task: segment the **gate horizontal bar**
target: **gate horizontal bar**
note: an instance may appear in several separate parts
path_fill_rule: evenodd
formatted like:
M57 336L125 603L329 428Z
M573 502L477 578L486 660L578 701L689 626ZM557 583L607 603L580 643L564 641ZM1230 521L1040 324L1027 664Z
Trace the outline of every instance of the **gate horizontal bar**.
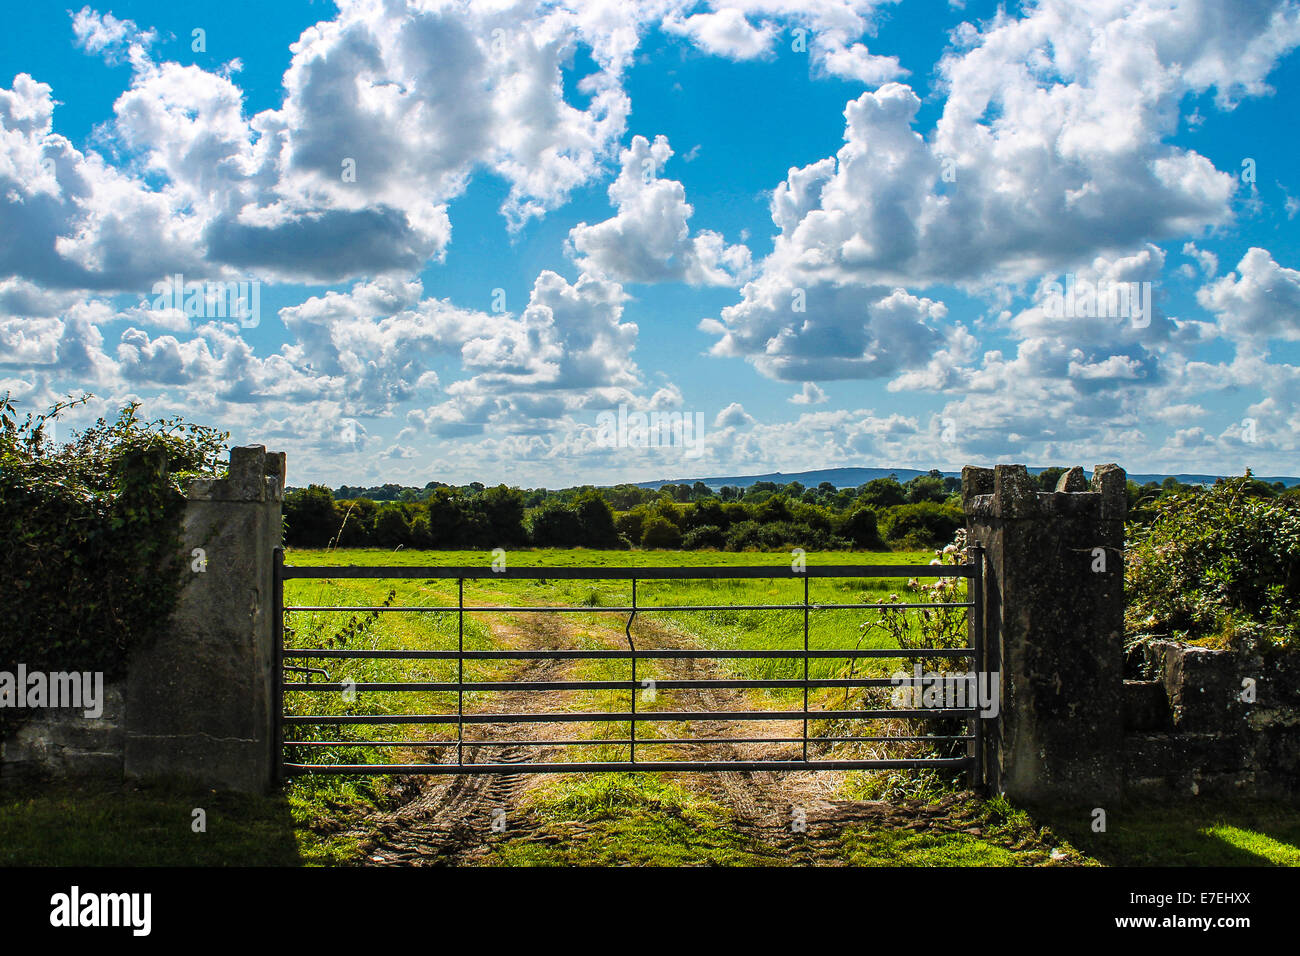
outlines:
M287 648L282 652L285 658L478 660L530 660L629 659L634 656L638 659L743 659L762 658L785 659L821 658L828 659L879 658L958 658L972 656L973 648L913 649L812 649L805 652L801 649L691 650L681 649L639 649L634 653L627 649L494 650L374 650Z
M537 606L465 605L463 612L534 613L629 613L634 610L639 614L653 612L748 610L805 610L805 604L728 604L710 605L608 606ZM463 609L457 606L424 605L414 606L352 606L332 605L296 606L286 605L282 610L290 612L390 613L394 612L417 613L457 613ZM820 611L828 610L964 608L974 607L973 602L931 602L927 603L899 603L809 604L806 609Z
M297 775L339 774L519 774L654 771L698 771L703 772L776 770L781 771L883 769L967 768L972 765L972 757L946 758L836 760L698 761L582 762L566 763L444 764L318 764L285 763L286 773Z
M629 745L632 741L628 738L580 738L578 739L499 740L381 741L372 740L352 741L284 741L285 747L379 747L454 748L463 743L463 747L570 746ZM640 737L637 742L642 745L749 744L776 743L803 743L803 737L725 737L703 738L650 738ZM809 737L809 743L876 742L934 742L972 740L974 735L966 735Z
M515 692L581 690L642 690L649 681L657 690L682 689L804 688L852 688L924 686L924 682L909 678L896 682L890 678L765 679L708 679L692 680L647 678L643 680L537 681L429 682L381 682L329 683L284 682L281 686L284 691L317 693L349 690L357 692Z
M767 566L616 567L594 568L581 567L547 568L509 567L495 571L489 566L283 566L283 579L318 578L382 578L553 580L571 579L586 580L760 578L772 579L901 577L971 577L973 565L872 565L810 565L798 571L787 565Z
M572 712L521 714L488 714L358 715L285 716L285 725L338 724L456 724L460 722L486 724L569 722L666 721L715 720L751 721L776 720L871 719L906 717L934 719L972 717L978 713L975 709L897 709L816 711L652 711L632 713L628 712Z

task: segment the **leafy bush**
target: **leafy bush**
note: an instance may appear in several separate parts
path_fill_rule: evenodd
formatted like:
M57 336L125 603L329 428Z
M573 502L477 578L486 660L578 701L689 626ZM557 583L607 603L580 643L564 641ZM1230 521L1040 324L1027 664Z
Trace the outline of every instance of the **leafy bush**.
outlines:
M482 514L487 539L480 543L485 547L497 547L523 544L528 540L523 521L525 509L523 492L516 488L510 488L502 484L494 487L487 488L473 500L476 507Z
M533 516L531 526L531 537L534 544L540 547L574 547L582 543L582 525L580 517L574 509L558 503L549 503L538 510Z
M893 477L873 479L859 489L859 501L864 505L876 508L883 508L897 506L906 502L906 493L904 487Z
M340 504L341 515L336 536L333 541L336 546L345 547L359 547L371 544L373 540L373 526L379 507L376 502L368 499L359 499ZM292 523L287 532L287 544L299 545L293 536Z
M698 501L687 510L684 519L686 529L697 529L710 526L725 530L730 523L730 511L719 501L715 498L709 498L702 501Z
M395 503L385 503L380 507L375 519L373 535L376 544L382 547L393 548L409 543L412 537L412 526L403 507Z
M878 550L884 548L878 527L877 513L867 506L856 510L845 517L839 529L839 533L850 541L856 549Z
M778 550L797 547L813 550L827 550L848 548L847 540L819 527L812 527L801 522L781 521L763 524L750 520L740 522L732 526L725 536L725 546L727 550L737 551L754 550Z
M725 545L726 549L732 551L741 551L753 549L760 549L765 546L762 538L763 526L754 520L745 520L733 524L726 536Z
M959 508L928 501L901 505L887 509L881 529L886 539L892 542L929 547L951 541L958 529L964 526L964 515Z
M675 524L663 517L656 515L645 520L641 546L646 549L676 549L682 546L682 534Z
M138 404L128 404L111 423L102 418L64 445L49 442L45 425L69 408L84 403L89 397L57 405L44 415L28 414L22 422L7 393L0 401L0 621L0 670L13 671L19 662L39 671L101 670L109 680L122 676L129 650L150 640L166 625L188 567L179 552L180 519L185 505L182 489L192 477L217 477L227 434L176 419L145 422L137 417Z
M918 476L912 479L904 486L908 503L915 503L930 501L941 503L949 497L948 493L945 489L945 481L941 474L936 474Z
M292 547L366 546L422 548L489 548L524 544L529 539L524 527L524 492L502 485L491 488L479 487L471 494L445 487L431 488L425 500L405 497L399 486L383 486L396 490L384 499L361 498L336 501L328 488L313 484L305 489L290 489L285 496L286 543ZM552 526L543 533L561 533ZM399 508L403 521L393 510ZM606 530L604 540L611 538Z
M766 499L753 510L754 518L761 523L766 524L791 521L792 517L789 503L784 495L779 494Z
M1300 501L1291 496L1264 498L1249 472L1202 490L1190 490L1161 497L1151 506L1154 513L1148 524L1130 524L1125 574L1127 596L1126 633L1131 642L1146 634L1227 644L1242 638L1258 638L1281 644L1294 644L1300 631Z
M633 510L621 513L617 517L615 521L616 529L619 535L632 542L640 542L643 532L643 526L646 516L645 509L638 508Z
M713 549L721 550L726 547L727 540L725 532L719 527L715 525L703 525L688 532L684 537L681 545L684 550Z
M587 547L606 548L619 546L618 534L613 512L610 506L594 489L581 494L575 504L574 509L577 514L581 530L582 543Z

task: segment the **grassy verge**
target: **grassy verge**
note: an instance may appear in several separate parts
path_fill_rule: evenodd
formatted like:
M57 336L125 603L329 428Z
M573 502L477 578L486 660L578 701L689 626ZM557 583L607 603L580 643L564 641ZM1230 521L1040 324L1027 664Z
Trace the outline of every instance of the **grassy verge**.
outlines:
M840 839L845 862L854 866L891 867L905 866L996 867L1097 865L1093 861L1022 810L1015 808L1003 799L956 798L951 794L932 792L923 798L903 800L904 820L910 811L914 821L903 822L891 813L891 825L846 827Z
M704 794L662 780L658 775L611 774L558 780L534 792L521 808L523 817L491 844L483 864L501 866L606 866L610 865L777 866L808 864L878 867L921 866L998 866L1097 865L1052 831L1000 799L988 801L938 790L925 799L904 799L875 806L875 819L839 828L812 825L806 838L762 832Z

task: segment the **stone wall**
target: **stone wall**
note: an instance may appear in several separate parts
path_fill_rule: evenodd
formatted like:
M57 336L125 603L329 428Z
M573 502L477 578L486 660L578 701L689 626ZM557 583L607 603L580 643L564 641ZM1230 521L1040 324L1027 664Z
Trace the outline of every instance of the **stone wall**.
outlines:
M1235 795L1291 799L1300 793L1300 654L1257 648L1212 650L1169 642L1144 644L1125 661L1123 638L1123 559L1126 475L1117 465L1098 465L1089 482L1079 467L1063 474L1054 492L1044 493L1022 465L963 469L963 494L969 541L985 547L983 632L985 669L1001 672L1000 714L987 724L983 782L988 789L1023 801L1104 803L1120 798L1174 798Z
M183 560L190 569L167 630L154 644L134 650L123 682L105 687L105 709L99 718L88 718L79 710L33 710L22 726L0 745L0 783L49 776L105 775L119 777L183 776L206 786L256 792L270 788L278 763L274 748L276 633L273 626L273 551L281 542L285 455L254 446L232 449L227 478L193 482L188 490L181 534Z
M103 711L98 718L87 718L82 708L63 708L34 711L8 738L0 742L0 784L28 783L49 776L67 777L91 774L119 778L124 774L125 727L122 683L105 684Z
M995 469L964 468L963 495L969 541L985 548L983 637L985 670L1000 673L999 715L988 727L984 783L991 789L1028 802L1073 799L1100 801L1117 799L1122 785L1122 762L1116 743L1122 738L1123 528L1127 505L1125 472L1116 465L1097 466L1090 483L1077 467L1062 476L1055 492L1042 493L1023 465L998 465Z
M1207 649L1174 642L1153 642L1138 649L1129 660L1130 679L1125 681L1125 716L1124 761L1126 794L1154 798L1240 795L1291 800L1300 793L1300 654L1256 646L1230 650Z

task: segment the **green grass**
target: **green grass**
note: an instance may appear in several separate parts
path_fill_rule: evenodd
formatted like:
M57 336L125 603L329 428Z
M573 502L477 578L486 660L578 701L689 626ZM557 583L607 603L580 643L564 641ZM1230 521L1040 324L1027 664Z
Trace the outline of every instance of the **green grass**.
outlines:
M351 858L355 849L297 825L290 802L283 796L263 797L197 789L179 783L163 781L133 786L111 786L89 782L44 784L37 793L0 792L0 866L157 866L162 865L227 866L286 866L341 863ZM206 832L194 832L195 808L206 812Z
M843 838L845 858L848 865L869 867L1004 866L1022 865L1018 855L1004 846L964 833L915 833L905 830L849 828Z
M1022 809L1015 808L1001 797L984 800L977 798L953 799L951 795L932 788L919 798L919 802L933 804L945 800L943 813L937 820L929 818L930 826L922 828L853 826L846 828L841 838L843 856L848 865L878 867L918 866L1003 867L1009 866L1096 865L1092 861ZM917 819L927 819L926 815L917 814Z
M730 812L702 794L665 782L653 774L611 774L586 776L554 784L535 793L524 809L539 822L524 835L513 838L508 834L492 846L487 864L499 866L600 866L623 865L648 866L747 866L780 864L780 858L735 830Z
M131 786L62 783L26 793L0 792L0 866L335 865L360 862L361 838L341 836L339 822L367 809L367 800L340 801L324 790L264 797L200 790L175 782L161 781ZM1253 802L1120 807L1111 812L1107 833L1092 833L1084 810L1019 809L997 799L958 801L939 817L961 829L854 825L845 828L836 851L840 862L856 866L1036 866L1057 864L1121 866L1300 866L1300 815L1288 805ZM706 795L663 780L656 774L607 774L555 778L526 797L521 820L490 844L485 864L500 866L729 866L786 865L793 861L747 835L730 811ZM207 811L207 833L192 831L194 808ZM924 800L942 799L941 791L931 791ZM909 819L907 810L897 810L892 817Z
M803 640L803 610L751 611L731 610L658 612L642 610L638 627L652 621L692 635L700 645L718 649L800 648ZM626 615L594 609L629 606L632 586L626 581L596 582L552 579L515 581L483 580L465 582L466 604L590 605L594 611L566 615L566 620L622 631ZM663 552L536 549L510 552L510 567L740 566L757 565L790 566L788 552ZM638 582L638 605L799 604L803 599L803 580L722 579ZM374 580L288 581L288 603L379 603L391 587L398 590L397 604L447 606L456 603L456 582L450 581ZM291 550L285 558L288 564L337 565L417 565L490 567L490 552L347 549L343 550ZM810 614L809 646L816 649L895 646L884 634L861 627L875 612L827 610ZM905 578L810 579L809 598L812 603L872 603L907 594ZM368 632L375 638L395 638L399 647L403 637L419 633L430 646L454 646L454 614L387 615ZM808 555L813 564L926 564L932 556L929 552L827 552ZM732 662L737 676L756 678L786 678L802 676L802 663L792 660L749 659ZM847 663L842 659L816 659L809 666L813 678L838 676ZM346 615L315 615L305 624L313 635L346 622ZM465 620L479 626L486 622L483 614L470 614ZM878 665L892 670L898 662L890 659ZM389 618L402 618L401 623L386 623Z
M1205 801L1170 805L1136 804L1111 810L1107 816L1105 833L1092 831L1091 808L1055 808L1036 811L1036 816L1070 839L1081 851L1109 866L1300 866L1300 815L1294 806L1260 801Z

